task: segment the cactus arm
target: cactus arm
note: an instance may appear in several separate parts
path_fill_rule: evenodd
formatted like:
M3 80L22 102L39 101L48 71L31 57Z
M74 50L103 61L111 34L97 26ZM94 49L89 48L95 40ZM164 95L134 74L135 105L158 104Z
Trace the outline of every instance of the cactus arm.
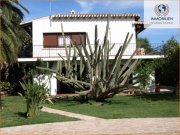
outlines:
M63 76L55 76L55 78L57 78L59 80L63 80L68 81L74 83L72 82L82 84L88 86L92 85L89 83L77 80L72 80L67 78Z
M87 39L87 43L90 51L90 54L93 54L92 48L90 43L89 36L90 35L86 34Z
M138 46L131 56L127 61L123 67L122 67L121 71L120 71L118 76L120 77L122 74L126 69L132 60L132 59L136 53L138 49Z
M123 52L124 51L122 51L127 42L129 35L129 33L127 33L125 40L123 44L124 45L120 47L116 55L114 60L113 61L113 65L112 63L113 66L108 77L108 83L110 83L111 79L116 75L113 74L116 68L117 68L117 64L119 60L120 62L122 57Z
M55 74L60 75L58 71L56 70L51 69L47 68L41 67L36 66L37 69L45 70L50 72L57 73Z

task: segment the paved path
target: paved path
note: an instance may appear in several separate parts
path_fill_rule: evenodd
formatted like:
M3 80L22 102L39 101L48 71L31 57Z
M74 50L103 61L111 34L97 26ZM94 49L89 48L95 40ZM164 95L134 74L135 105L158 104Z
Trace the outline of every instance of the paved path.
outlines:
M103 119L91 116L84 115L80 114L73 113L60 110L50 108L44 107L43 107L42 111L44 111L49 113L53 113L63 115L70 117L76 118L82 120L87 120L85 121L92 120L103 120Z
M58 134L56 135L65 134L95 134L93 135L100 134L151 134L159 134L180 135L177 133L180 133L179 126L179 118L133 118L131 119L121 119L101 120L82 121L64 122L48 123L44 124L28 125L13 127L2 128L1 130L1 134L5 135L10 134L19 134L24 135L29 134L33 135L37 134L40 135L44 134L53 135Z
M45 134L47 135L76 134L95 134L93 135L100 134L124 134L157 134L176 135L180 135L180 119L178 118L141 118L119 119L109 119L107 120L89 116L78 114L47 108L43 108L43 111L64 115L81 119L80 121L62 122L49 123L41 124L28 125L12 127L2 128L0 130L0 134L4 135L11 134L16 135L14 134L33 135L41 135Z

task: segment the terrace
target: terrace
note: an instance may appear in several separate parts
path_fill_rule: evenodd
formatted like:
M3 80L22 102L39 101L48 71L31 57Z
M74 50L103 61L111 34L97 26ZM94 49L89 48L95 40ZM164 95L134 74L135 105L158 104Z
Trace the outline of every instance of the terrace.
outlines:
M43 45L33 45L31 56L32 57L27 57L26 54L22 56L20 56L18 60L19 62L28 61L36 61L37 59L41 59L45 61L54 61L63 59L61 58L62 57L64 57L65 59L66 55L65 48L63 47L43 47ZM160 58L164 57L163 44L161 43L155 43L151 44L151 49L146 50L143 46L137 50L135 56L132 58L137 59L147 59ZM120 46L122 46L123 43L116 43L110 45L110 49L112 47L109 54L109 59L114 59L115 56ZM135 50L136 49L135 46L137 45L133 44L129 44L125 52L124 51L123 59L128 59ZM72 47L71 52L71 56L73 56L74 49ZM94 45L91 45L91 48L94 49ZM89 51L89 48L87 44L86 47ZM62 56L60 58L59 54L60 55Z

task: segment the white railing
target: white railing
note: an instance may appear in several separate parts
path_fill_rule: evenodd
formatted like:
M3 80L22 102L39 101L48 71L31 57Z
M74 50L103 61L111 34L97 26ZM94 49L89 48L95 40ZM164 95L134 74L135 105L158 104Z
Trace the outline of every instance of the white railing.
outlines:
M59 57L59 53L62 57L66 57L66 55L65 48L44 48L43 45L33 45L33 57ZM130 55L135 51L136 47L136 45L134 44L130 44L127 48L124 54L125 55ZM122 44L118 43L116 44L115 44L113 48L110 52L110 56L115 56L118 50ZM71 52L71 56L73 56L73 52L74 50L72 47ZM91 47L94 51L95 46L93 45L91 45ZM86 45L87 50L89 51L89 47ZM111 44L110 47L112 46Z
M32 57L37 58L55 58L60 57L59 54L63 57L67 57L66 56L65 48L44 48L43 45L33 45L33 50ZM143 48L139 48L136 53L136 55L162 55L163 53L162 44L153 44L151 50L147 50ZM125 56L129 56L134 52L136 48L136 44L129 44L126 50L123 55ZM115 56L117 52L120 47L121 45L122 47L122 43L116 43L113 48L110 52L109 55L111 56ZM71 49L71 56L73 56L73 52L74 50L72 47ZM93 45L91 45L92 49L93 49L96 47ZM88 51L89 49L88 45L87 44L86 47ZM110 46L112 46L111 44Z

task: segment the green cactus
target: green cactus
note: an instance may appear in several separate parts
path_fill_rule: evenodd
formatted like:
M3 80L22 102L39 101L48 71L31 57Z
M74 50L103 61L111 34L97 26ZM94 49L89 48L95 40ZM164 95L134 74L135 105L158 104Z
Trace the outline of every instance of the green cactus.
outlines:
M109 22L110 18L108 16L108 18L104 40L102 47L99 44L97 37L98 33L97 35L98 30L96 25L95 28L95 40L94 45L95 43L95 48L93 52L92 51L88 52L86 47L83 47L83 49L81 52L80 47L77 47L78 52L80 57L84 58L84 57L88 59L82 61L85 64L88 71L89 82L92 86L92 90L91 93L90 98L94 98L96 100L101 100L101 101L105 99L113 96L123 90L127 89L132 86L127 84L127 82L130 76L133 72L138 63L138 60L133 61L135 60L132 59L135 54L136 50L134 52L130 58L126 61L124 65L123 65L122 61L122 57L133 36L133 34L130 35L130 38L129 36L129 32L127 35L124 42L123 46L119 48L119 49L114 59L114 60L111 61L112 65L113 65L111 69L109 68L110 66L110 59L109 61L110 50L112 50L114 46L114 44L110 49L110 45L108 40L108 36Z
M133 60L133 56L134 56L138 48L136 49L132 55L125 63L122 59L122 57L133 36L131 33L130 37L128 32L123 44L119 49L114 59L110 61L109 58L110 52L113 48L115 44L113 44L110 48L110 44L108 40L108 33L109 29L110 15L108 18L105 35L104 36L104 41L102 45L99 44L98 33L98 29L96 24L95 29L95 34L94 49L90 44L89 38L87 34L87 48L83 43L81 39L82 46L75 46L71 43L71 47L68 48L65 43L66 60L60 56L63 62L59 61L58 69L64 65L67 71L63 76L62 70L56 70L53 72L57 73L56 78L62 82L72 87L76 90L78 94L87 96L85 98L90 98L98 101L102 101L108 98L112 97L116 94L129 88L129 87L133 87L133 84L128 84L127 82L130 76L133 72L138 64L139 60ZM83 73L86 69L87 73L86 80L83 80ZM131 81L138 78L131 78ZM63 27L61 23L62 33L63 31ZM52 68L48 71L53 71ZM71 55L74 57L71 59ZM79 64L79 70L77 67ZM42 69L48 70L47 68ZM72 54L72 49L74 50ZM112 66L110 69L110 65Z

